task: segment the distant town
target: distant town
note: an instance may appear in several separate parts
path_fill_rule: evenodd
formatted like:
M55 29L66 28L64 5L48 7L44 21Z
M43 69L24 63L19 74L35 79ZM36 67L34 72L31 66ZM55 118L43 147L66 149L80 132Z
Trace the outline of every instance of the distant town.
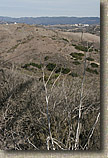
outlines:
M98 36L100 36L100 24L89 24L85 23L85 24L80 23L78 24L64 24L50 25L35 24L31 24L38 27L42 27L48 29L61 31L66 32L82 32L94 34ZM0 21L0 24L4 24L6 25L13 24L15 25L19 23L17 22L8 22Z
M84 27L88 27L90 25L88 24L84 24L78 23L80 24L72 24L69 26L76 26L79 27L77 26L81 27L80 26ZM5 25L12 24L17 24L17 22L10 22L0 21L0 24L7 24ZM61 25L60 23L59 25Z

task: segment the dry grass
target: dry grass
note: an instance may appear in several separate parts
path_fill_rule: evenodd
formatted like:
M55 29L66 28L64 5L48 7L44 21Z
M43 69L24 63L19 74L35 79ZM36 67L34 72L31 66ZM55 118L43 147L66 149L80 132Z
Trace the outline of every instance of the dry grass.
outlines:
M86 54L75 49L75 45L79 44L80 34L74 33L69 34L61 32L48 30L41 28L30 27L29 25L18 24L16 25L0 26L0 30L2 30L5 39L0 39L2 44L1 45L0 84L1 91L0 92L0 149L5 150L100 150L100 103L99 66L95 67L97 74L86 71L87 70L91 71L91 61L87 60L92 58L94 63L99 63L99 52L93 51L89 53L89 49ZM82 44L92 43L94 49L99 49L99 38L94 35L84 34L84 39ZM71 59L70 53L74 54L75 59ZM81 54L82 60L78 59ZM75 62L81 63L76 65ZM51 38L57 39L55 41ZM11 49L12 51L6 52ZM92 68L94 72L94 67L92 67Z
M0 148L6 150L36 150L47 149L48 145L46 145L46 141L49 137L49 150L55 149L58 150L74 150L75 140L79 109L80 94L82 78L81 80L79 77L70 79L63 75L58 78L52 88L52 84L50 85L46 80L47 86L47 99L46 99L46 91L43 84L43 81L39 81L35 78L24 75L23 76L19 74L14 70L14 72L4 70L1 76L6 76L2 80L2 89L1 102L0 127L0 132L1 144ZM93 150L100 150L100 137L99 122L97 123L92 135L92 137L90 137L90 131L92 130L94 123L95 125L96 118L99 112L100 107L99 100L99 92L97 92L95 87L99 86L97 82L93 82L93 78L85 83L83 95L81 111L83 116L80 123L81 123L82 127L79 139L79 149L83 149L86 144L86 150L92 149ZM46 112L47 108L46 103L48 98L48 113L50 120L50 129L51 135L49 135L48 123L47 122L48 117ZM53 139L54 147L51 145L50 138ZM89 141L89 144L86 143Z

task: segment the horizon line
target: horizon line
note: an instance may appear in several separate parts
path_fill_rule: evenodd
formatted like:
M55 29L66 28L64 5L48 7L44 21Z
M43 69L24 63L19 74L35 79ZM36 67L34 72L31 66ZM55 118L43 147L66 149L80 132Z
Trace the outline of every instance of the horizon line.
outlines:
M9 16L4 16L0 15L0 17L14 18L42 18L40 17L45 18L50 18L57 17L55 18L60 17L67 17L72 18L70 17L80 18L84 18L85 17L90 18L91 17L96 18L100 18L100 16L21 16L17 17Z

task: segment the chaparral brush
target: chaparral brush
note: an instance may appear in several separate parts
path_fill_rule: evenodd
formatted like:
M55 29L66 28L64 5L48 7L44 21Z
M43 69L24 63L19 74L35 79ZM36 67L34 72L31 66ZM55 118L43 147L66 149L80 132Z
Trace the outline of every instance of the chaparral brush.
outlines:
M49 26L21 24L17 23L5 24L0 24L0 149L5 150L100 150L100 35L100 27L98 24L90 25L84 24L86 25L53 25Z

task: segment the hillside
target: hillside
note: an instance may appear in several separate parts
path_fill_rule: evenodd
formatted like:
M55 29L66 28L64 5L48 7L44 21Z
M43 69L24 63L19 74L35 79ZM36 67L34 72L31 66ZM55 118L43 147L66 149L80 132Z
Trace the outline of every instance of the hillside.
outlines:
M78 149L83 150L100 150L100 121L96 122L100 108L100 37L89 33L73 32L63 32L63 31L47 29L42 26L36 26L24 24L8 24L10 25L1 24L0 27L0 84L1 88L0 97L0 148L3 150L37 150L39 149L44 150L46 149L53 150L52 140L54 140L56 150L75 150L75 141L79 110L79 104L82 104L81 110L82 116L80 123L82 126L80 136L79 146ZM83 79L84 79L83 92L83 96L81 97ZM90 137L92 130L93 132L92 137ZM53 136L49 135L50 131ZM86 67L84 72L84 66ZM50 123L50 129L48 128Z
M100 18L98 17L35 17L37 18L33 17L24 17L18 18L4 17L0 16L0 21L12 23L13 22L21 23L32 24L46 25L50 25L65 24L80 24L78 23L85 24L100 24Z

